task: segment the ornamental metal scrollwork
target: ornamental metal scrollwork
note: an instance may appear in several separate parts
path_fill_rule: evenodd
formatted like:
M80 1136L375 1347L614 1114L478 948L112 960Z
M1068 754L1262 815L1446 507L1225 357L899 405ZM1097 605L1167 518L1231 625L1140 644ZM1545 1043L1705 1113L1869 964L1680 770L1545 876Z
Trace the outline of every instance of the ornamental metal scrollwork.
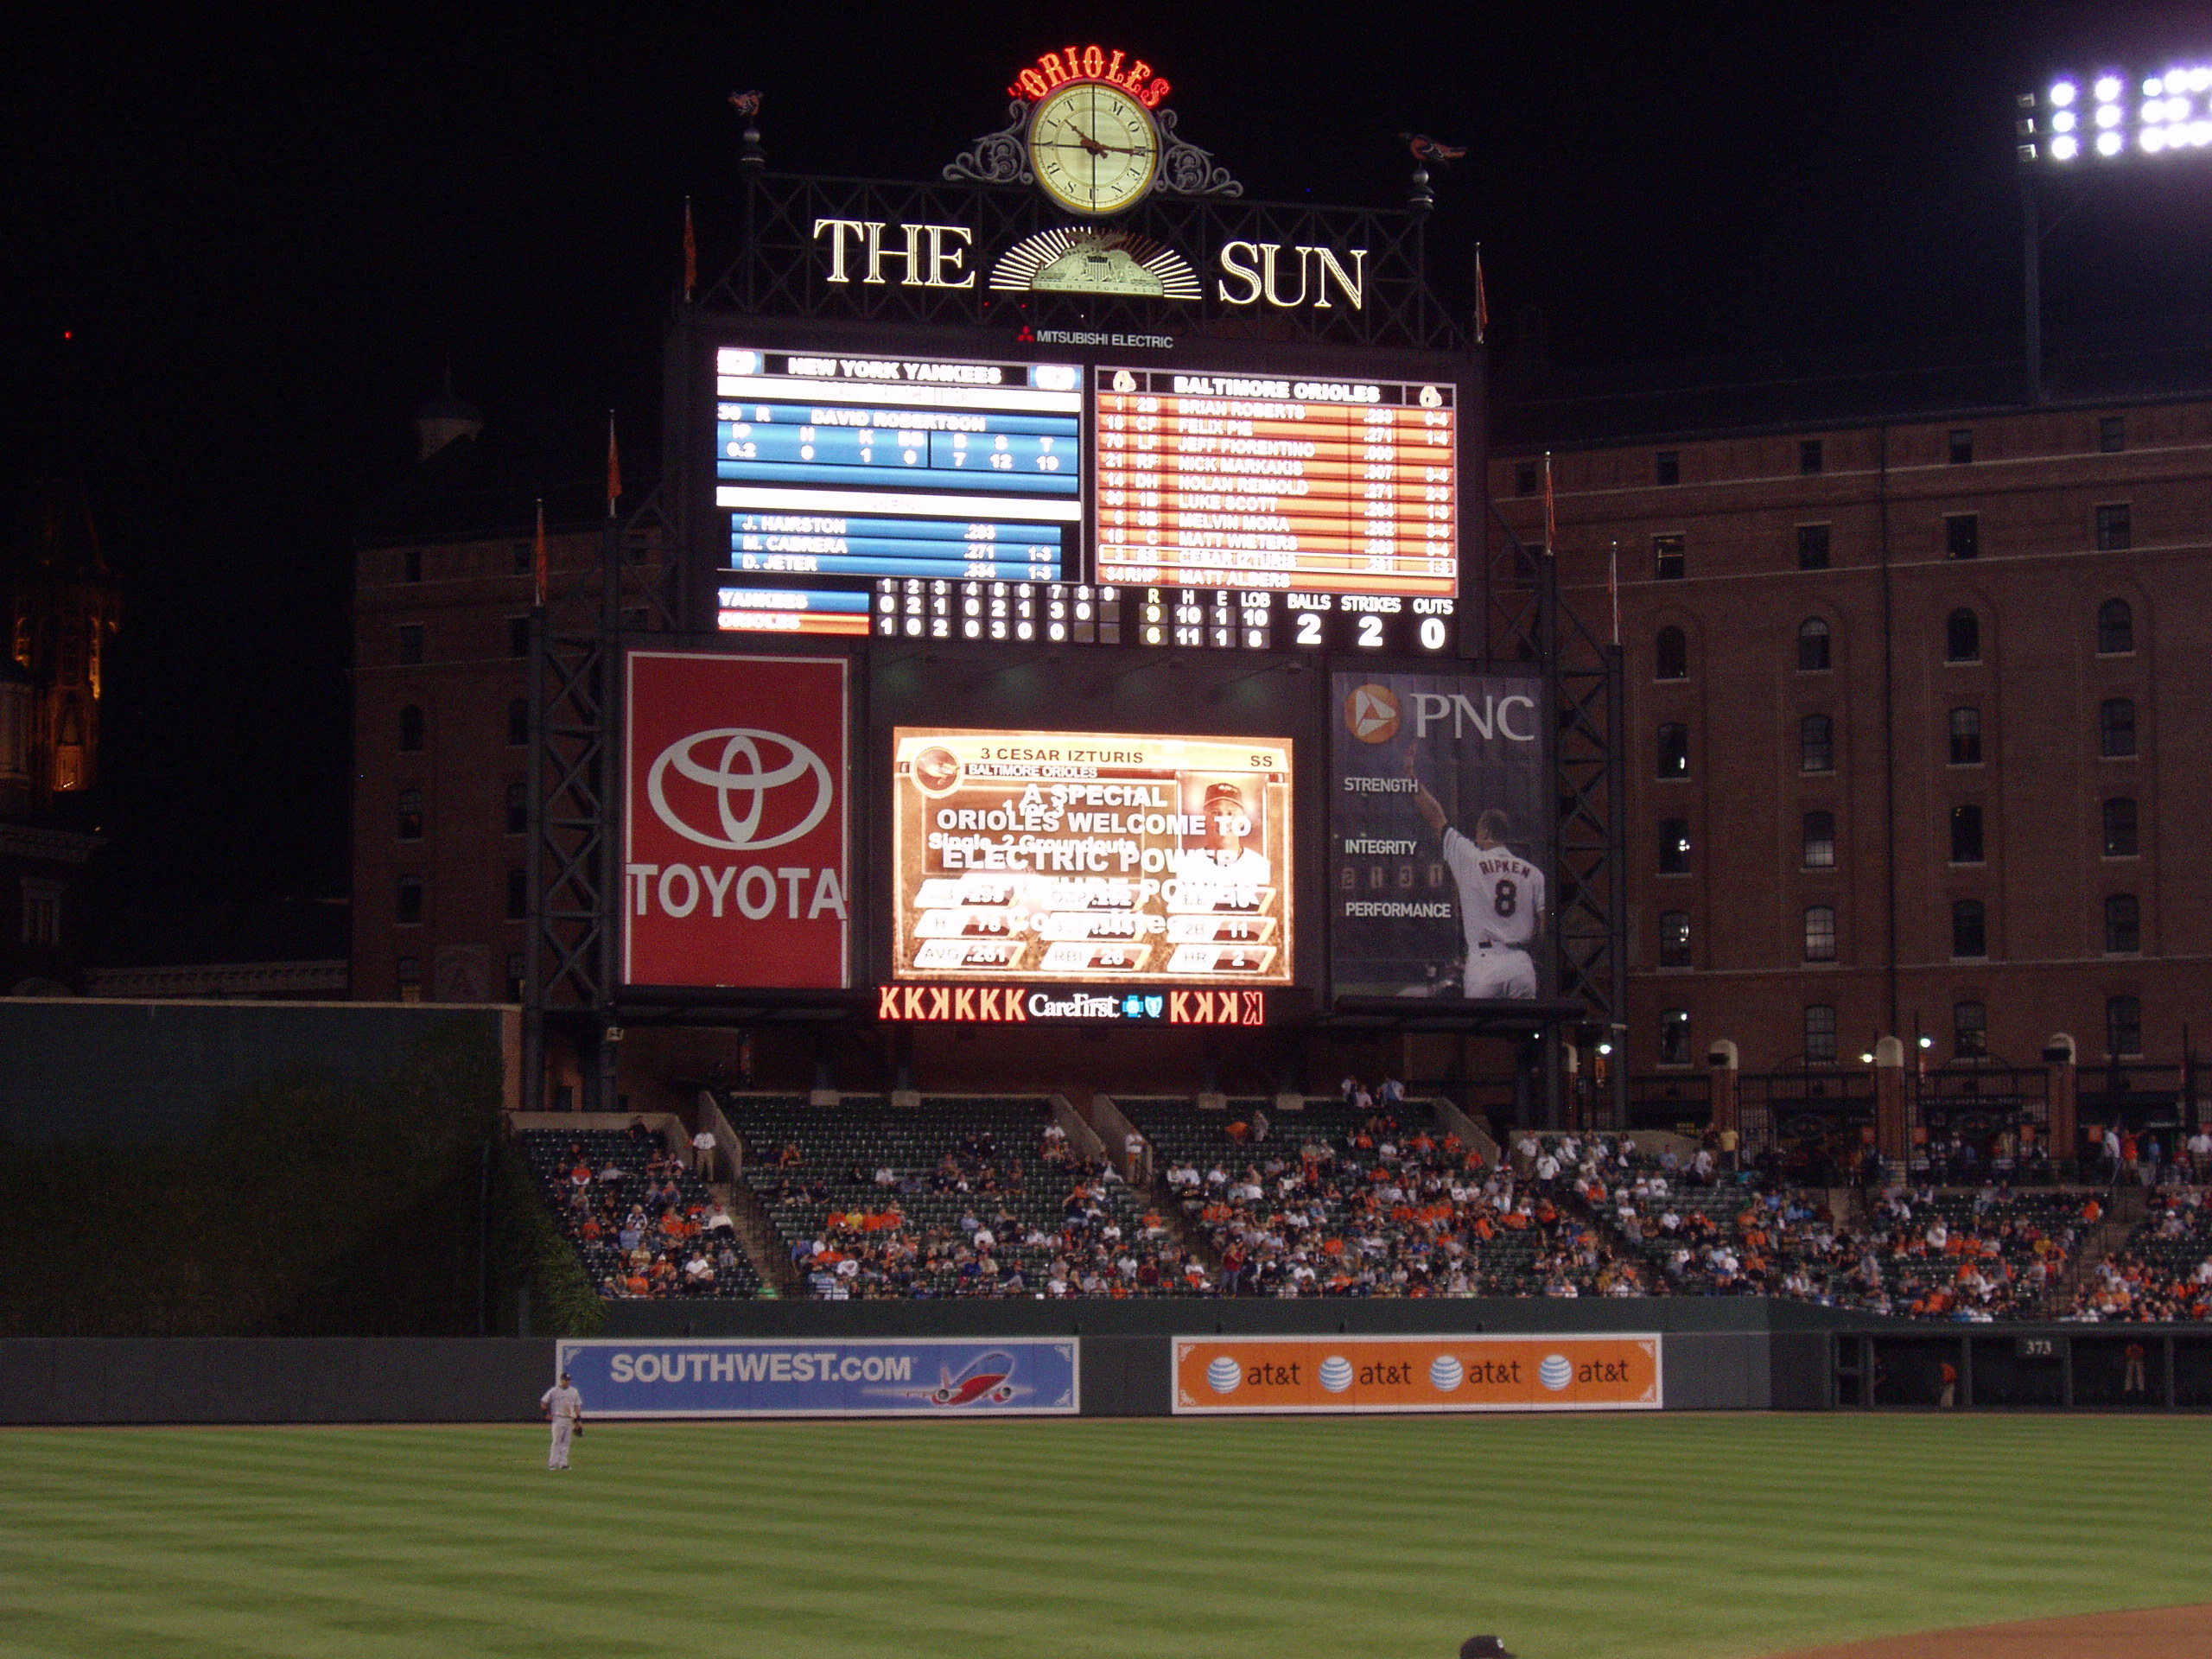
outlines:
M942 169L942 177L950 181L970 181L988 184L1033 183L1034 178L1027 163L1026 136L1031 108L1027 99L1016 99L1009 106L1010 124L1004 129L976 139L972 146Z
M1176 133L1177 118L1173 110L1160 109L1154 117L1166 141L1157 188L1169 194L1189 196L1205 195L1242 197L1243 187L1214 161L1211 152L1181 139Z

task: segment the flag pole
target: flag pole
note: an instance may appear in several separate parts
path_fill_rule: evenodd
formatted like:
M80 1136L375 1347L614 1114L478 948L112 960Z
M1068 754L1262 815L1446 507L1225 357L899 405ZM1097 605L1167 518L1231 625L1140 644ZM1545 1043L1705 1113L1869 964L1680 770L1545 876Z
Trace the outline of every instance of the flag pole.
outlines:
M614 412L611 408L608 413L607 464L607 517L611 519L616 516L619 499L622 493L622 487L615 428Z
M1609 555L1608 591L1611 613L1611 643L1617 649L1621 644L1620 607L1618 567L1618 539L1611 541Z
M535 607L541 610L546 606L548 588L548 554L544 511L542 496L537 501L534 551Z
M1555 514L1552 455L1551 452L1546 451L1543 457L1544 546L1547 557L1554 556L1555 552Z

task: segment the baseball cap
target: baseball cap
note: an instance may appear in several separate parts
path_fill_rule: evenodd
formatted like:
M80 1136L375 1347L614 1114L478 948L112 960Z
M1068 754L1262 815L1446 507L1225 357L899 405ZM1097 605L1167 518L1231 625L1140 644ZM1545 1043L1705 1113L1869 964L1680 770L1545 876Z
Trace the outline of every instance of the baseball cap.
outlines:
M1496 1635L1480 1634L1469 1637L1459 1649L1459 1659L1516 1659L1504 1647L1500 1638Z

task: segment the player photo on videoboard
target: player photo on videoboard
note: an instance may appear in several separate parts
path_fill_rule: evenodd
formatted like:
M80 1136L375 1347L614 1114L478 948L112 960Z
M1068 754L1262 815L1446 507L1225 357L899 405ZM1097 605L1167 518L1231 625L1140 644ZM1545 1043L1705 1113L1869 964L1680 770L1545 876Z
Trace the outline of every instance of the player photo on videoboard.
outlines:
M1548 797L1541 681L1525 677L1365 673L1334 674L1330 822L1333 993L1338 995L1528 1000L1548 994L1552 983Z
M895 978L1286 984L1293 978L1292 746L1288 740L899 728L894 730Z

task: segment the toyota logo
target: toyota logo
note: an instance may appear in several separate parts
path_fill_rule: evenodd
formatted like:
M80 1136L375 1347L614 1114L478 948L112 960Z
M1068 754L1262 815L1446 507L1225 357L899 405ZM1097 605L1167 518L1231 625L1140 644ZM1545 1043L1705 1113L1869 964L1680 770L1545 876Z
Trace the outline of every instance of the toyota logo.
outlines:
M763 850L800 839L820 823L833 804L835 787L829 768L810 748L783 734L755 728L717 728L697 732L668 745L653 762L647 778L647 795L657 815L673 831L701 845L731 851ZM681 777L713 791L721 834L709 833L684 822L666 799L664 785L671 766ZM795 826L765 837L758 835L769 792L811 777L815 793L810 809ZM788 759L770 769L762 760L763 744L788 754ZM710 766L696 759L697 752L720 743L719 760ZM733 810L732 796L744 797L742 812Z

